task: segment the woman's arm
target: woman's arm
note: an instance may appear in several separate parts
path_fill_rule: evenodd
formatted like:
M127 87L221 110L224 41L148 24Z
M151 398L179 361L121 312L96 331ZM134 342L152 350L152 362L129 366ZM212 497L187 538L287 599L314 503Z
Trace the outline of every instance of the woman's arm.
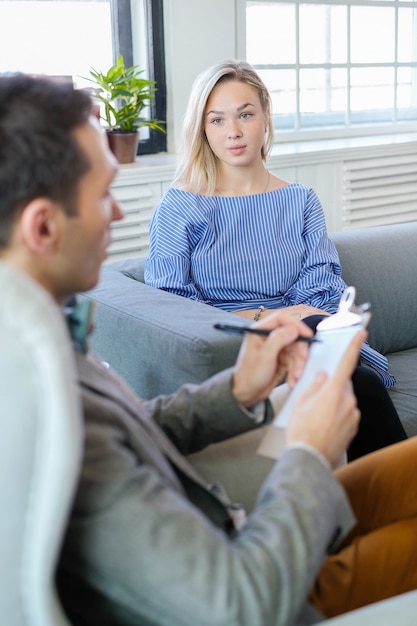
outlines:
M191 256L194 244L190 241L190 233L192 225L188 218L189 211L180 209L185 207L179 207L176 198L168 191L155 211L149 226L150 240L148 256L145 268L145 282L150 286L161 289L198 301L206 302L193 280L191 269Z
M319 199L313 190L309 190L304 209L304 226L303 237L305 249L305 254L301 270L296 280L284 295L284 302L289 307L295 307L299 305L306 305L311 308L309 310L293 308L294 313L301 313L302 317L316 313L332 313L336 312L341 295L347 286L341 277L342 269L337 251L327 232L323 210Z

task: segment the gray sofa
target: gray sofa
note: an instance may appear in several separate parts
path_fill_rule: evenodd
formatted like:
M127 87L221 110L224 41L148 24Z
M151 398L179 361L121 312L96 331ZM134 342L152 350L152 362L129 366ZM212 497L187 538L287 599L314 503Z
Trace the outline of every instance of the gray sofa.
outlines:
M200 382L216 372L233 364L241 342L240 338L224 334L212 328L215 322L226 322L237 318L231 314L148 286L143 283L144 258L109 263L103 268L99 285L86 295L97 302L96 325L92 340L92 346L98 354L126 379L139 395L145 398L173 392L184 382ZM340 255L345 283L356 286L358 303L369 301L372 306L373 315L369 330L369 340L372 346L388 356L390 369L397 378L397 385L390 393L408 434L417 435L417 222L337 232L331 234Z

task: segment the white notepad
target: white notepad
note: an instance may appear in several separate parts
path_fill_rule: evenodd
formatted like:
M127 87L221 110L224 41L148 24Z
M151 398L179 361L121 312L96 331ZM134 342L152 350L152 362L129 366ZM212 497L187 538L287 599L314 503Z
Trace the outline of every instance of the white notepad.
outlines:
M302 376L295 386L266 434L259 447L257 453L267 457L277 459L284 445L284 431L295 401L312 385L319 371L326 371L330 376L334 373L345 351L355 335L367 325L370 318L369 305L363 305L365 313L355 313L351 310L354 305L355 288L348 287L342 297L338 313L323 320L317 327L316 337L319 341L311 344L307 361Z

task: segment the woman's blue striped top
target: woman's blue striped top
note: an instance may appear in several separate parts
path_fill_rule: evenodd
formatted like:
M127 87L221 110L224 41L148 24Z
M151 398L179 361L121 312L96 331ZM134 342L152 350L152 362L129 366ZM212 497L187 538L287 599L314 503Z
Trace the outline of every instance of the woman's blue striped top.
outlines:
M311 189L298 183L292 183L278 190L261 194L233 197L207 196L186 192L173 187L168 190L155 212L150 223L150 248L145 270L145 281L149 285L232 312L240 310L257 308L261 305L271 309L300 304L307 304L333 313L337 310L339 299L346 286L341 277L342 270L337 252L327 233L322 206L315 192ZM387 374L387 363L385 357L369 348L369 364ZM384 382L388 387L395 383L388 377Z

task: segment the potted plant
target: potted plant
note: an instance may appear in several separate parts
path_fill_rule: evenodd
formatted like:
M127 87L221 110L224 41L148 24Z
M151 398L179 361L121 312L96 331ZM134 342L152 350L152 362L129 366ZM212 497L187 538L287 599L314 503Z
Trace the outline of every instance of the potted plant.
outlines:
M103 104L104 113L100 116L107 124L106 130L110 147L121 164L135 161L139 139L139 127L147 127L165 133L162 120L148 119L141 116L143 110L155 96L155 81L146 80L140 76L144 71L135 66L126 68L122 55L118 55L116 62L105 74L92 68L90 72L90 81L94 82L96 86L94 90L95 97ZM120 143L128 147L119 148Z

